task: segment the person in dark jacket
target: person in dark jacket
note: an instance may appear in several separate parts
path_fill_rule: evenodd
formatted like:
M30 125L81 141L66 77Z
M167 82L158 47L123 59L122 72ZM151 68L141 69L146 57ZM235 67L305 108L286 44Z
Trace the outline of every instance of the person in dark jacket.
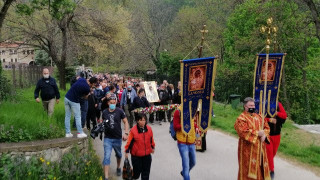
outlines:
M138 96L134 98L133 103L133 109L142 108L150 107L150 105L148 101L145 96L145 91L142 87L140 90L139 88L138 95ZM137 112L134 113L135 115L136 118L138 114Z
M133 112L130 112L133 110L132 106L134 98L137 96L136 92L132 86L132 84L131 82L127 82L127 86L123 91L120 103L120 108L122 108L125 112L128 119L129 120L130 128L134 127L133 126L134 117Z
M151 153L154 153L155 149L155 144L153 136L152 128L146 124L147 117L143 114L139 113L136 119L137 123L130 131L125 149L125 157L128 158L128 154L130 151L131 155L131 159L133 168L133 179L139 179L141 173L141 180L149 180L151 165L152 160Z
M70 120L72 112L74 113L76 123L76 127L78 132L77 137L80 138L84 138L88 136L83 132L81 125L81 117L80 102L81 98L86 99L88 98L90 91L90 87L93 87L97 82L97 78L93 77L91 78L90 79L88 83L87 80L83 78L79 78L71 87L65 96L65 102L64 100L65 106L65 121L66 137L69 138L73 137L73 134L71 134L70 124Z
M270 175L273 180L274 176L274 158L277 152L278 148L280 144L280 137L282 125L285 123L287 116L287 114L285 110L280 102L278 102L278 107L275 118L268 118L267 116L266 121L267 121L270 128L270 144L267 144L266 147L268 160L270 172Z
M49 70L46 68L44 68L43 71L43 76L38 82L36 86L36 88L34 92L34 97L39 104L40 101L39 96L39 92L41 91L40 95L44 109L48 114L49 116L53 115L55 102L58 104L59 103L60 95L55 79L50 76L49 74Z
M86 119L86 125L88 130L92 129L90 127L90 122L91 124L91 121L94 128L97 123L96 116L96 109L98 106L98 102L94 95L93 89L92 89L89 96L88 97L88 109Z
M168 105L169 94L168 93L166 89L165 84L161 84L158 94L159 94L159 101L160 99L159 105ZM165 111L161 111L157 112L159 124L162 125L161 122L163 119L164 123L166 121L165 116Z
M181 104L181 84L179 80L178 85L174 92L173 99L173 104Z

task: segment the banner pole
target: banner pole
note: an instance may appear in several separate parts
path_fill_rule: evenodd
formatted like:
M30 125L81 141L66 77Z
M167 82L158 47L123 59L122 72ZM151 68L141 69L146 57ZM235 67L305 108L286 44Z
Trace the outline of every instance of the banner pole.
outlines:
M266 97L267 85L268 77L267 79L268 71L268 65L270 49L271 39L271 33L272 33L276 34L277 30L277 27L273 26L272 25L273 20L272 17L267 19L267 26L263 26L259 29L262 33L267 32L266 49L266 57L264 77L264 87L262 107L262 119L261 130L264 130L264 126L266 115ZM263 149L262 147L263 143L261 140L260 149L260 156L262 160L263 158ZM263 166L263 162L261 160L261 162Z

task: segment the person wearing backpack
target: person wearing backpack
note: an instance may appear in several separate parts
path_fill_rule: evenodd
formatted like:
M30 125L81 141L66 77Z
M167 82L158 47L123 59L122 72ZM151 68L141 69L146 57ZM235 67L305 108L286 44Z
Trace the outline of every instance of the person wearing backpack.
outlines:
M182 171L179 173L183 176L184 180L190 180L190 176L189 174L192 168L195 166L196 162L196 155L195 142L196 138L197 124L194 119L192 119L191 124L191 129L189 134L187 135L182 132L181 119L181 110L177 109L174 113L173 122L173 126L176 133L177 143L179 151L182 161Z
M155 148L155 144L153 136L152 128L146 124L146 122L147 118L145 114L139 113L136 120L138 124L134 126L130 131L125 149L125 157L128 158L128 154L130 151L131 155L131 159L133 168L133 179L138 179L140 176L141 173L141 180L149 180L151 165L152 160L151 153L154 153Z

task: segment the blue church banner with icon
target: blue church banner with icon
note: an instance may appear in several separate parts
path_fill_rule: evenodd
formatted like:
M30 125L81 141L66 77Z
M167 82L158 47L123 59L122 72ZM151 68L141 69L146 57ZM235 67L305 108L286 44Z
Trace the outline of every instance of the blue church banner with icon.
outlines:
M212 94L214 86L214 72L216 63L215 62L215 57L208 57L206 58L193 59L185 60L181 61L181 77L180 77L182 88L181 105L180 109L181 111L181 120L182 132L188 135L193 127L191 126L193 120L195 116L197 111L199 112L199 122L194 122L200 125L199 129L205 132L208 129L210 122L212 106Z
M267 77L266 100L266 116L275 117L277 109L279 90L280 92L280 87L282 74L282 70L284 65L284 61L286 54L280 53L276 53L274 54L269 54L268 64ZM255 68L254 81L254 87L253 94L255 101L256 113L262 114L264 88L265 80L265 72L266 58L266 54L259 54L257 56Z

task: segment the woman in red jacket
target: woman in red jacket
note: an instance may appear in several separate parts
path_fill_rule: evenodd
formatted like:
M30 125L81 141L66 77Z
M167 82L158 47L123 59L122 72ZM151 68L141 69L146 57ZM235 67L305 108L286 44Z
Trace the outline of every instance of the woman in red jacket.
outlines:
M138 179L141 173L141 180L148 180L149 178L150 171L151 165L152 160L151 153L154 153L155 145L154 141L153 134L151 127L146 124L146 115L139 113L137 116L137 125L134 126L130 131L125 149L125 157L128 158L128 154L130 151L131 155L131 159L133 168L133 179Z

